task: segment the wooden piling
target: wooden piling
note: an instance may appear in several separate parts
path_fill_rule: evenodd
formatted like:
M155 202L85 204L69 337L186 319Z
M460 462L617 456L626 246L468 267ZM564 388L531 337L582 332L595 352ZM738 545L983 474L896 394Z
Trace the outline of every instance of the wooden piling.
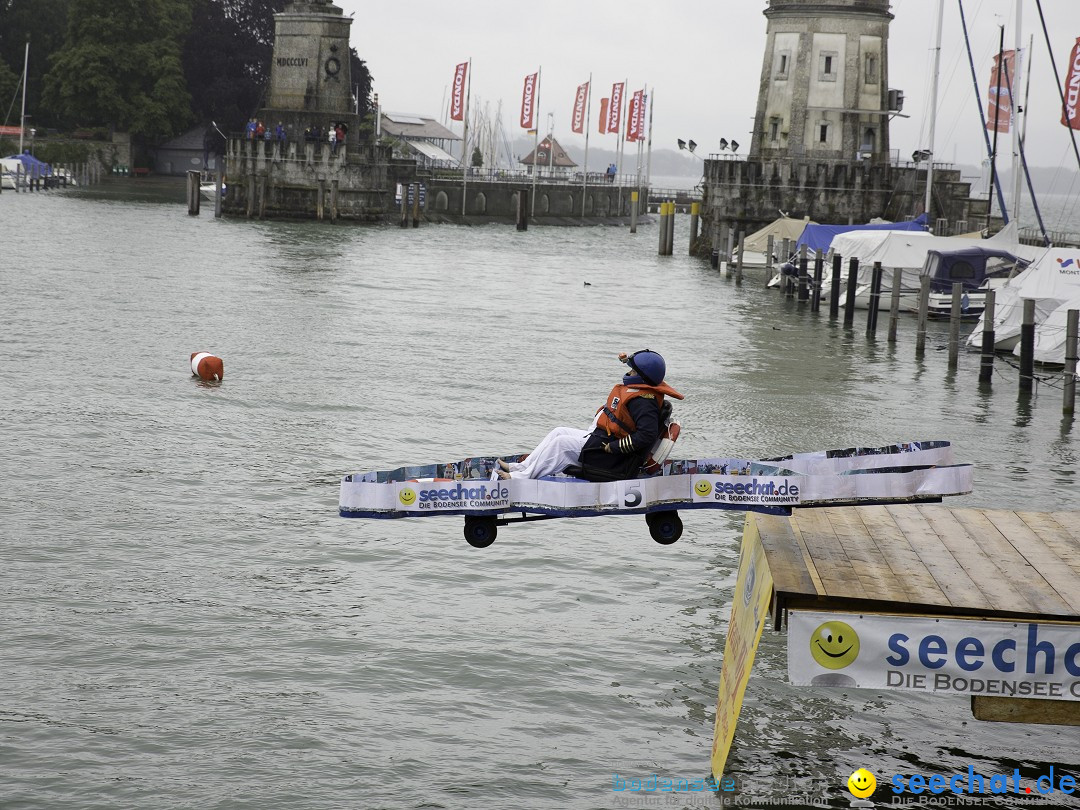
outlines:
M839 314L840 287L841 277L842 257L838 254L834 254L832 266L830 294L830 320L834 320L838 318Z
M690 255L694 254L695 246L699 239L700 223L700 202L692 202L691 208L689 251Z
M897 334L899 315L899 305L901 292L902 272L901 268L895 268L893 272L893 277L890 306L890 318L887 339L887 343L895 343L897 339Z
M414 184L414 191L412 211L412 228L419 228L420 210L420 196L421 184L419 183Z
M948 365L949 369L955 369L958 364L960 327L962 312L963 284L956 281L952 286L952 298L950 312L950 321L948 355Z
M734 257L735 235L735 232L733 228L729 228L727 234L727 243L726 248L728 267L728 275L731 275L733 271L732 265L732 261Z
M875 262L872 270L871 287L869 296L867 326L866 329L867 337L872 339L876 337L876 328L877 326L883 270L880 262Z
M775 242L775 236L769 235L767 239L767 244L765 264L765 284L767 288L773 276L773 257Z
M1023 316L1021 328L1019 389L1021 393L1029 393L1033 390L1034 368L1035 307L1035 299L1023 299Z
M743 275L745 236L745 231L740 231L738 241L738 256L736 264L736 283L741 285Z
M400 186L401 189L400 218L399 224L401 228L408 228L408 200L409 186L405 183L401 183Z
M528 226L526 211L527 190L523 189L519 189L517 193L516 231L526 231Z
M255 179L253 174L248 174L247 181L246 210L245 212L248 219L252 217L254 211L255 193ZM318 218L321 219L321 196L317 201L316 209L318 214Z
M338 179L331 180L330 193L330 217L332 222L335 222L338 217L338 203L339 181Z
M994 324L995 302L995 290L991 288L985 292L985 302L983 314L983 322L979 382L988 384L992 382L995 336Z
M676 204L673 200L668 203L669 217L667 225L668 231L666 245L666 255L670 256L673 255L674 238L676 214Z
M222 172L219 171L216 176L215 181L215 190L214 213L215 218L220 218L222 215L223 178Z
M321 222L324 218L325 188L325 179L319 179L317 185L317 201L316 205L317 219Z
M636 234L637 230L637 220L639 195L638 191L632 191L630 204L631 208L630 219L630 234Z
M807 246L804 242L800 249L798 264L798 295L797 300L801 303L806 302L809 297L809 288L808 265Z
M1080 310L1070 309L1067 313L1064 376L1064 390L1063 413L1071 416L1074 412L1076 383L1076 373L1078 358L1078 321L1080 321Z
M189 170L187 173L187 191L188 213L193 216L198 216L200 212L200 173L196 170Z
M924 354L926 341L927 329L929 296L931 284L931 280L930 276L921 276L920 281L920 288L918 306L917 334L916 339L916 356L920 357Z
M259 179L259 189L258 218L261 220L265 218L265 213L267 205L268 183L267 174L262 174Z
M667 203L662 201L659 205L658 249L658 256L662 256L666 255L667 224Z
M811 312L818 312L820 307L820 297L824 263L824 256L821 250L817 249L815 254L814 275L814 280L813 287L811 291Z

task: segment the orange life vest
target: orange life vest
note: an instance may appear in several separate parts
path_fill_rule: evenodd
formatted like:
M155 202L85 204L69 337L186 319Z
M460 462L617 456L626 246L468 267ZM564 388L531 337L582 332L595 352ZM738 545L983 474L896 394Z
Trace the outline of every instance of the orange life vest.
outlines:
M655 398L658 408L662 410L665 396L671 396L682 401L683 395L663 382L657 386L642 384L627 385L621 383L614 386L604 406L600 408L597 426L603 429L610 435L620 439L630 435L636 430L636 424L627 407L632 400L647 394Z

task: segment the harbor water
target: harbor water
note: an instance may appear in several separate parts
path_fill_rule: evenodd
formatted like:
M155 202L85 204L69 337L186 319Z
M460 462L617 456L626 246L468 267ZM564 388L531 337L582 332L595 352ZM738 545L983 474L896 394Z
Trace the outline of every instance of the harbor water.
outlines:
M688 217L679 216L674 257L657 257L656 224L627 228L389 227L226 220L187 216L181 184L157 190L126 179L87 189L0 197L0 611L0 808L610 808L647 799L614 790L618 778L702 779L708 775L718 678L737 565L743 513L684 512L685 534L671 547L654 544L640 516L547 521L502 527L495 545L479 551L464 543L461 518L352 521L337 517L338 482L344 473L528 450L554 425L585 425L623 369L616 354L648 347L665 354L670 384L686 394L675 457L763 455L944 438L975 468L975 491L948 505L1041 510L1080 510L1080 428L1062 416L1061 379L1049 376L1021 399L1015 368L999 360L991 389L978 388L978 356L962 352L956 372L947 368L947 324L932 324L927 353L916 359L914 318L902 318L897 344L886 342L887 314L868 342L861 311L851 332L766 288L758 270L740 284L686 252ZM964 698L788 686L785 637L765 629L728 765L745 807L806 795L828 807L850 807L847 776L862 766L877 774L1009 774L1078 773L1080 733L1074 727L979 723ZM224 382L203 384L190 374L189 354L209 350L225 359ZM712 794L655 797L666 807L721 807ZM1080 800L1059 794L1046 807L1078 807Z

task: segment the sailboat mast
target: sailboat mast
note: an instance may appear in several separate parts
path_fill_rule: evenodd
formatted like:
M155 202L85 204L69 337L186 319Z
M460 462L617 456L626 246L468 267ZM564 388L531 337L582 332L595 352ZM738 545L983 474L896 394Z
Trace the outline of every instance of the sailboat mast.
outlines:
M934 223L932 216L932 194L933 166L935 158L935 149L936 121L938 101L938 88L944 8L944 0L939 0L933 74L932 79L931 104L929 130L929 151L924 209L928 222L928 226L933 233Z
M28 68L29 38L28 38L25 46L24 65L21 109L20 126L19 155L23 154L25 129L26 89L27 84Z
M997 178L996 165L998 130L1000 111L1000 103L994 103L994 116L993 143L990 155L990 185L993 190ZM1003 67L1004 26L1000 26L1000 33L996 80L995 84L997 91L996 101L1000 102L1000 92ZM986 224L989 230L992 211L992 197L989 197ZM1003 221L1008 224L1008 212L1005 208L1003 199L999 197L999 204L1002 210Z
M1013 204L1013 221L1019 226L1021 185L1020 156L1020 136L1019 107L1016 101L1014 90L1010 84L1009 100L1012 117L1013 158L1012 165L1014 187L1012 200ZM1016 0L1016 23L1013 77L1015 81L1017 70L1021 64L1021 55L1022 39L1021 30L1022 0Z

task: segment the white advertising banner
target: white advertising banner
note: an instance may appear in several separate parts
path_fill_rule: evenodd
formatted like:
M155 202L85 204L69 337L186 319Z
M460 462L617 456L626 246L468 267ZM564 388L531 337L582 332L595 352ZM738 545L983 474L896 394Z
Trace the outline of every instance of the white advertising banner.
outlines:
M793 685L895 689L935 693L1080 701L1080 624L895 615L788 611L788 678Z

